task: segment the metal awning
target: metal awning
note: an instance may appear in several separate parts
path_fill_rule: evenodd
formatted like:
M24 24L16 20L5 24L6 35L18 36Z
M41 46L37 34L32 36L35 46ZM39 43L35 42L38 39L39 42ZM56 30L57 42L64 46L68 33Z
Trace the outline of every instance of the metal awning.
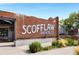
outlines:
M12 24L14 23L8 20L1 20L3 21L10 24Z
M0 16L0 20L10 24L13 24L15 20L14 18L11 18Z

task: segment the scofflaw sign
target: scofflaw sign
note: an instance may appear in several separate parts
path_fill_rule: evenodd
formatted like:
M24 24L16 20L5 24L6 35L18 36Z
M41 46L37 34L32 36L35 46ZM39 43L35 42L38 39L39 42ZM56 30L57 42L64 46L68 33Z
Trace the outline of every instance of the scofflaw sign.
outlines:
M23 25L23 30L25 31L21 33L25 35L26 34L31 34L40 32L40 34L53 34L49 31L54 30L54 23L53 25L51 24L39 24L35 25ZM28 30L31 29L30 31Z
M57 17L53 19L54 18L49 18L48 20L37 18L35 18L31 17L31 21L25 20L27 21L23 20L23 22L24 22L22 26L22 30L21 35L22 33L23 38L38 38L51 37L57 37L58 33L58 17Z

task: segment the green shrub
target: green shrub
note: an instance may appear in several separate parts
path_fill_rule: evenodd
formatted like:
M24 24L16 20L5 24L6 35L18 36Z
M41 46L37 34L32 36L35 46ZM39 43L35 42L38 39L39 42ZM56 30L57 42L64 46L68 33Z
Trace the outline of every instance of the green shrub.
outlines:
M53 40L55 41L52 41L52 48L57 48L59 46L57 46L58 44L57 40Z
M78 46L79 44L79 38L78 40Z
M68 38L66 39L68 42L67 46L68 45L69 46L73 46L73 42L74 43L73 39Z
M33 42L33 43L29 45L30 51L32 53L34 53L40 51L41 49L42 48L40 43L38 42Z
M74 40L73 45L76 46L79 44L79 41L78 40Z
M68 43L69 42L65 39L62 39L58 40L58 45L61 47L66 47Z
M76 40L68 38L66 39L68 42L68 44L66 45L71 46L75 46L79 45L79 40Z
M46 46L48 47L44 47L43 50L48 50L52 49L52 46Z
M58 42L57 48L59 48L63 47L62 43L60 43Z
M58 40L59 41L55 40L53 41L52 42L52 48L58 48L62 47L62 44L58 42L60 41Z
M68 42L68 41L64 39L61 39L57 41L58 40L56 40L52 42L52 47L55 48L59 48L67 46Z

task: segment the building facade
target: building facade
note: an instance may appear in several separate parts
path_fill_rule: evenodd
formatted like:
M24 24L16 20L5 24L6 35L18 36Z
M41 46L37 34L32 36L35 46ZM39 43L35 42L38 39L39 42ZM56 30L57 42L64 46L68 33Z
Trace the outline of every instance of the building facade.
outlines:
M28 16L20 14L12 13L13 12L0 11L0 39L5 40L12 41L16 40L20 40L34 38L44 38L48 37L46 38L51 37L57 37L58 35L58 17L54 18L51 18L51 17L48 19L44 19L31 16Z

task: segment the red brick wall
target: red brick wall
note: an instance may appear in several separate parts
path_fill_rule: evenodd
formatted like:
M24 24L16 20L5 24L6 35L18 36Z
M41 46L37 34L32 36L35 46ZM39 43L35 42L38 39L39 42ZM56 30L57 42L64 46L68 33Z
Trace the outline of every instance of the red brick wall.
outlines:
M47 36L45 37L52 37L50 36L56 37L57 36L57 32L58 28L57 29L58 23L57 24L58 20L57 18L52 19L54 18L49 18L48 20L46 19L37 18L32 16L24 16L26 15L22 16L24 15L19 15L15 13L7 12L0 12L0 16L11 18L16 18L15 26L16 32L15 30L16 39L20 39L23 38L21 39L32 38L39 38ZM35 33L30 34L26 33L27 34L22 34L23 31L24 33L24 29L22 28L24 24L25 25L27 26L28 25L37 25L38 24L45 24L47 27L47 23L48 24L56 25L54 26L54 30L49 31L53 34L40 34L40 31L39 31ZM30 28L29 29L30 31Z

